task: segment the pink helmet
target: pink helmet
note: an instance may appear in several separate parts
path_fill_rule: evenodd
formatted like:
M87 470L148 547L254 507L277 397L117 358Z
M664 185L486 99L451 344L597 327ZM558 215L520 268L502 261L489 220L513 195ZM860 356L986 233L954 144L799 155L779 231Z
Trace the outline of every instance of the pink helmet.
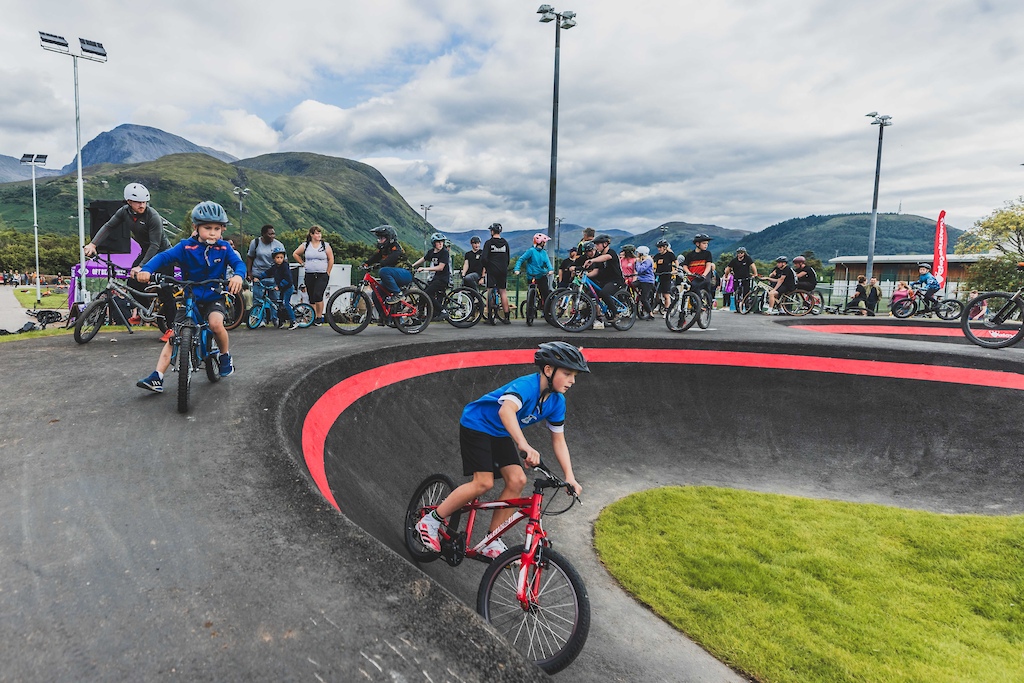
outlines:
M543 245L550 240L549 236L543 233L536 233L533 237L533 245Z

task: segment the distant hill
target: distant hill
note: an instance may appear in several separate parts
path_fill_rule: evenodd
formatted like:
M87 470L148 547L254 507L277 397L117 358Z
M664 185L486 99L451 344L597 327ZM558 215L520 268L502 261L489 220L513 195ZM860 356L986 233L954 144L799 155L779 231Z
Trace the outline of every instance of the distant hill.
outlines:
M765 261L773 259L779 255L793 256L809 250L824 261L839 255L866 255L871 217L869 213L819 216L815 215L787 220L731 243L719 243L712 248L716 254L733 250L742 243L755 258ZM919 254L932 252L937 219L905 214L879 214L877 218L875 255ZM953 252L953 246L964 231L947 226L949 251Z
M152 161L171 154L190 153L206 154L225 162L233 162L238 159L224 152L197 145L179 136L151 127L128 124L123 124L110 131L103 132L85 145L82 150L83 166L89 166L106 163L119 164L131 164ZM60 171L65 174L77 171L76 158Z
M509 243L513 255L519 256L532 246L533 237L537 231L533 230L503 230L502 235ZM483 242L491 237L487 226L479 229L454 233L448 232L444 233L454 244L464 251L471 249L470 241L473 236L479 236ZM563 223L561 227L560 256L564 257L568 252L569 248L576 245L579 241L583 226ZM610 230L606 233L615 240L628 237L629 233L623 230ZM546 233L546 229L541 231Z
M192 207L200 200L210 199L223 204L232 222L227 233L238 235L239 225L250 238L266 222L282 230L306 229L315 223L350 240L373 243L369 228L386 222L396 227L403 242L420 245L429 227L375 168L357 162L318 155L297 153L267 155L230 165L205 154L177 154L140 164L124 165L104 164L84 169L86 204L95 199L120 199L123 186L129 182L142 182L152 191L154 208L172 223L182 225ZM41 232L77 235L77 195L75 175L37 180ZM20 231L32 230L32 205L30 182L0 184L0 220ZM244 203L244 215L239 219L237 197L231 193L234 186L250 187L251 193ZM290 173L270 172L267 167Z
M750 234L746 231L735 229L729 229L714 225L704 224L695 224L679 221L671 221L663 224L655 229L632 236L614 245L617 249L623 244L630 243L636 246L645 245L651 249L652 254L656 252L656 242L663 238L669 242L674 253L678 255L693 249L692 239L695 234L704 233L712 237L711 248L712 252L717 254L723 244L732 244Z
M24 180L30 180L32 176L32 168L28 165L22 165L20 162L20 157L17 158L4 155L0 155L0 183L12 182ZM36 166L36 178L60 175L61 172L55 169L48 169L44 167Z

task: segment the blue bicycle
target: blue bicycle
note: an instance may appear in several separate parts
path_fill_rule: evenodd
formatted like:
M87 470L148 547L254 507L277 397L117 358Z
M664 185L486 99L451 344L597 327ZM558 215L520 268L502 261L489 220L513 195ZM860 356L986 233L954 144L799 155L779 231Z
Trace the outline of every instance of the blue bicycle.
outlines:
M253 304L246 319L248 329L255 329L266 323L268 327L273 323L280 329L286 318L283 299L280 292L275 292L273 279L255 281L252 288L253 296ZM307 328L312 325L315 317L313 308L310 304L300 303L292 306L296 325L300 328Z
M557 327L568 332L582 332L592 327L599 312L616 330L625 331L631 328L636 320L636 311L630 302L628 289L624 287L613 295L616 305L616 311L613 319L608 307L601 298L599 294L601 287L583 272L575 277L569 287L558 289L550 295L548 315Z
M178 386L177 407L178 413L186 413L189 409L191 375L204 366L208 380L213 383L220 379L219 351L215 337L207 322L200 312L192 293L193 287L210 284L225 286L228 280L210 279L202 281L184 281L156 274L152 279L162 287L180 288L185 315L176 320L172 326L174 334L170 341L172 348L171 366L178 372Z

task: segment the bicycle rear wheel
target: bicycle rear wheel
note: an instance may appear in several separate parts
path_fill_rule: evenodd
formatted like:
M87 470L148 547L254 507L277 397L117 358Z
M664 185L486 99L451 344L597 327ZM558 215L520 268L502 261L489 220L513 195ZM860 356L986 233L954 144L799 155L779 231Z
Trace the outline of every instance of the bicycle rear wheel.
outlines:
M189 409L191 372L192 368L194 327L186 326L181 327L177 357L178 363L178 384L177 409L179 413L186 413Z
M444 301L444 312L447 320L452 326L462 329L471 327L480 321L483 316L484 302L482 297L473 289L466 287L459 287L448 294Z
M617 302L616 318L612 323L613 327L620 331L628 331L634 324L637 317L636 309L628 288L624 287L617 292L614 296Z
M425 563L435 561L440 555L423 545L415 528L420 519L438 506L456 487L454 481L445 474L435 474L428 477L418 485L408 505L404 525L404 538L406 547L414 560Z
M968 340L981 347L994 349L1014 345L1024 338L1024 305L1015 295L1008 292L987 292L967 302L961 321L961 327Z
M711 317L713 306L713 301L710 295L707 291L702 290L700 293L701 307L697 319L697 325L702 329L707 329L710 324Z
M665 319L668 329L674 332L681 332L690 328L697 320L702 304L699 296L693 292L685 292L680 296L673 298L669 306Z
M586 588L576 569L560 554L548 548L539 550L540 561L528 569L527 582L530 594L529 606L525 610L517 598L517 588L524 545L519 545L508 550L493 561L482 578L477 597L477 611L519 652L549 674L560 671L572 663L583 649L589 632L590 618L590 603Z
M85 344L92 340L106 322L107 314L108 300L104 295L90 303L78 317L73 333L75 341L80 344Z
M220 379L219 358L220 354L214 334L207 329L201 333L201 338L204 338L205 355L204 364L207 377L210 382L215 382Z
M393 319L397 328L405 334L416 334L424 330L431 323L433 312L433 305L429 295L417 288L410 288L403 296L401 302L391 307Z
M313 323L315 315L312 305L304 303L301 303L293 306L293 310L295 317L295 321L300 328L309 328Z
M796 317L800 317L810 313L813 306L808 296L802 292L798 291L792 291L781 296L780 303L780 307L785 314Z
M892 307L892 312L895 318L904 319L911 317L916 312L916 306L914 301L908 298L907 298L900 301Z
M369 325L372 309L372 304L368 296L357 287L350 286L341 288L334 293L327 302L325 316L332 329L343 335L352 335L360 332Z

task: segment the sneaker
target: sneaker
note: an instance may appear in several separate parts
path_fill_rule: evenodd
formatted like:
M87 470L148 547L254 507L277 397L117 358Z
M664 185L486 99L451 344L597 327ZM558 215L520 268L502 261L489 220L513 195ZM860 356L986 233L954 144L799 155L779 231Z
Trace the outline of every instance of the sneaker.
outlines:
M133 315L128 318L128 324L135 326L141 324L142 320L138 315Z
M169 329L161 336L160 341L163 342L168 342L172 338L174 334L172 329Z
M504 317L500 318L500 320L503 324L507 325L511 324L509 317L507 315Z
M605 324L601 321L595 321L593 324L593 329L597 330L601 330L605 329Z
M158 373L155 371L147 377L140 380L136 383L137 387L142 388L155 393L163 393L163 383Z
M320 317L322 318L317 318L313 321L312 325L317 327L322 326L324 322L324 318Z
M297 322L292 320L288 328L290 330L294 330L299 328L299 326Z
M492 317L490 317L486 319L487 324L488 324L492 326L496 325L496 319Z
M226 377L230 375L234 372L234 368L230 353L222 353L219 358L220 374L221 377Z
M441 549L439 535L440 522L431 513L426 515L417 523L415 528L419 535L422 544L435 552L440 553Z
M508 549L504 542L499 538L492 541L481 550L481 555L488 558L495 559L503 553L508 550Z
M390 294L385 300L385 304L392 305L397 304L401 302L401 296L398 294Z

